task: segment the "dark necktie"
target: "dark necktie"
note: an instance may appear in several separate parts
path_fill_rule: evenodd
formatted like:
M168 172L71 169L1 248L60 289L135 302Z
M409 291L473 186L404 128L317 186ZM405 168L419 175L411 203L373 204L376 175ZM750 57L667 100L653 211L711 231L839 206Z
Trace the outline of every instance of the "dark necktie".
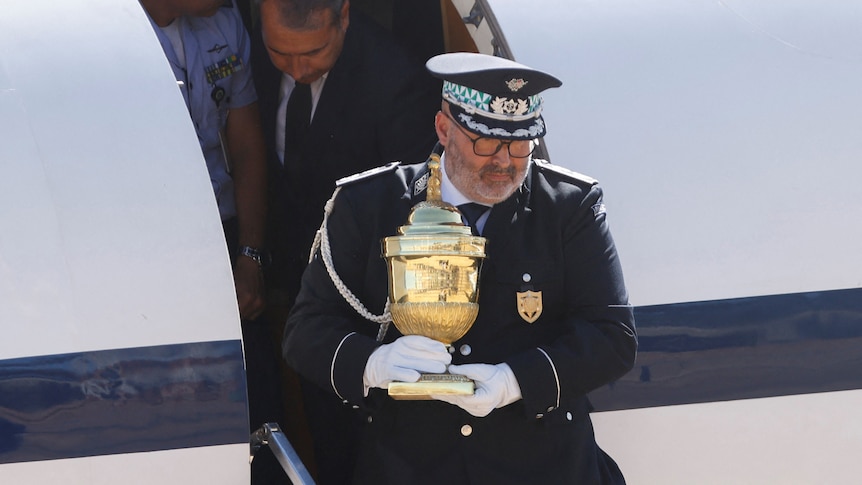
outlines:
M304 151L304 146L308 136L311 118L312 104L310 85L297 82L288 100L285 118L284 145L284 164L286 168L295 166L301 162Z
M476 223L485 211L489 210L489 207L481 204L471 202L463 204L457 206L459 210L466 220L466 222L471 228L474 235L478 235L480 234Z

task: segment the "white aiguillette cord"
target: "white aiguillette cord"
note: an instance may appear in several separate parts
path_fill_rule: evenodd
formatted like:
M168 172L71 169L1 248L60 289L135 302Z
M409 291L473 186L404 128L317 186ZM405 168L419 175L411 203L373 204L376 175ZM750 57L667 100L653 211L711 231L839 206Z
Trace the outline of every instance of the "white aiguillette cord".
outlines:
M311 263L318 248L321 250L321 256L327 271L333 283L343 297L357 313L368 320L380 324L376 340L381 343L392 320L390 311L391 303L388 297L384 308L384 313L378 316L371 313L346 285L336 272L332 259L327 226L329 217L333 208L335 199L340 190L338 186L324 207L324 217L320 228L316 233L310 254L309 263Z

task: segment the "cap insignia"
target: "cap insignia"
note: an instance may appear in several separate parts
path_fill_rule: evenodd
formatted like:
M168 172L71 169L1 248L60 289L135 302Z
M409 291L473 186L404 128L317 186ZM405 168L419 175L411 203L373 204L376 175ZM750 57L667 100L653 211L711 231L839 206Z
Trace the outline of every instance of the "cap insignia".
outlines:
M522 99L512 99L500 97L496 97L490 104L490 108L494 113L499 114L513 115L517 116L522 115L528 112L529 108L526 100Z
M529 82L525 80L520 78L512 79L506 82L507 87L513 92L516 92L525 86Z

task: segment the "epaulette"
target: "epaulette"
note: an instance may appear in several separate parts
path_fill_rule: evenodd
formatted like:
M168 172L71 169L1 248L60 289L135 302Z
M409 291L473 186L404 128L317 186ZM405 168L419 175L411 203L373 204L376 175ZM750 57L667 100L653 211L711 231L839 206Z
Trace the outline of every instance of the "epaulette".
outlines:
M377 176L386 173L394 171L401 163L398 161L393 161L383 166L377 167L355 174L336 180L336 186L340 187Z
M588 176L551 163L546 160L540 159L533 159L534 164L542 171L549 171L577 181L591 185L598 184L597 180Z

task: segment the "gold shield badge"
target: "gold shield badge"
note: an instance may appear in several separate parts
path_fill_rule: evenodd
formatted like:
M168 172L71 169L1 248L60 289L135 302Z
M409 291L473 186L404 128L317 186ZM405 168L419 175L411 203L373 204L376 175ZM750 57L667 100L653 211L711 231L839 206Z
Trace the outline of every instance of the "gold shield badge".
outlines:
M543 307L542 302L542 292L524 291L526 292L517 292L517 303L520 316L528 323L533 323L538 319L542 312Z

